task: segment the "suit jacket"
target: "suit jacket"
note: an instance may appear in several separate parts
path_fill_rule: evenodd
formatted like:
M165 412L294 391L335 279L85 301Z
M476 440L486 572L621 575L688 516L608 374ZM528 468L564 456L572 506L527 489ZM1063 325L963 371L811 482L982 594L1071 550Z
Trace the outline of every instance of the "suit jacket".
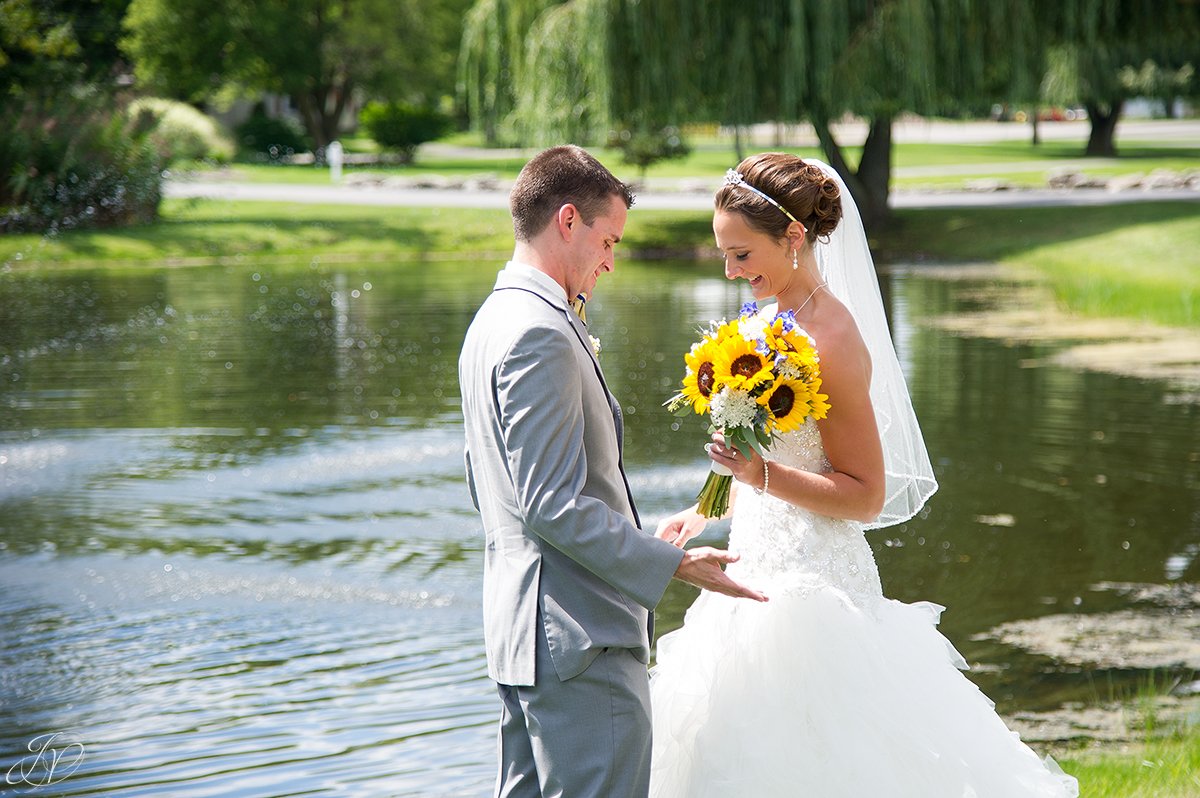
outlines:
M620 408L608 391L583 324L568 305L564 291L552 278L525 264L508 263L468 329L458 365L466 435L466 469L473 502L481 514L486 538L484 561L484 627L489 676L500 684L533 685L537 623L542 623L558 679L565 680L582 673L604 647L630 648L641 661L649 662L650 616L684 555L680 549L641 530L621 461L623 426Z

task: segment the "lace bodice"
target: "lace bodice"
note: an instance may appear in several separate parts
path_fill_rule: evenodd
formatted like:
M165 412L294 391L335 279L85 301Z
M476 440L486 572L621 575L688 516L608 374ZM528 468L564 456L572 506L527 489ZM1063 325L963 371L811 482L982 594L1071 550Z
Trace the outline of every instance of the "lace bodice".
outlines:
M852 596L879 598L882 594L877 567L861 526L855 522L820 515L769 495L759 495L744 486L738 492L728 547L742 558L729 568L731 575L752 582L755 577L777 579L809 586L832 585ZM779 438L767 453L770 461L816 473L830 472L831 466L825 455L819 429L810 419L798 429Z

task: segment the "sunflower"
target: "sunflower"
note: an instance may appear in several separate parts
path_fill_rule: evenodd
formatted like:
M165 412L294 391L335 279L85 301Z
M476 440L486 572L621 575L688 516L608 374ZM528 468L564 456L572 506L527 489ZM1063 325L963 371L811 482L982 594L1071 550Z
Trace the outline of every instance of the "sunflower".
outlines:
M733 335L720 343L714 363L717 382L737 390L751 392L774 379L771 359L758 351L757 342L748 340L740 335Z
M810 380L808 385L810 393L809 400L811 417L815 420L820 420L826 418L831 406L828 401L828 395L820 393L822 382L819 377L815 377Z
M810 417L816 420L826 418L829 409L828 396L820 393L821 382L819 378L808 381L779 377L771 388L758 399L759 403L768 409L768 426L773 433L784 433L797 429Z
M707 336L690 351L685 356L687 371L683 380L683 387L680 395L691 405L696 414L703 414L708 412L712 394L721 387L717 384L714 362L720 347L713 337Z
M804 331L792 324L787 324L783 318L777 318L765 331L765 342L768 348L777 353L777 365L783 375L790 378L809 380L819 375L819 357L811 340Z
M779 377L770 389L757 399L768 411L768 428L775 433L784 433L799 428L810 414L810 400L811 392L807 383L798 380Z

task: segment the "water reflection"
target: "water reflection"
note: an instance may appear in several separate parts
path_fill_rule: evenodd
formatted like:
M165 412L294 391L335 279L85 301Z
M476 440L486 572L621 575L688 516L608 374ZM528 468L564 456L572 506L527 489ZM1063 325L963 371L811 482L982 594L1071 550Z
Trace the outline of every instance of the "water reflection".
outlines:
M493 282L496 264L410 263L346 267L203 268L0 274L0 720L0 764L6 771L38 733L69 731L88 746L86 764L59 788L65 795L483 795L490 784L496 704L484 672L479 616L480 533L462 481L456 359L466 325ZM1132 598L1103 584L1197 581L1200 544L1200 422L1194 405L1172 402L1161 384L1045 367L1043 350L946 336L921 320L968 303L952 284L903 273L887 284L897 341L942 487L923 518L872 536L890 596L947 604L942 627L980 671L974 677L1006 712L1094 698L1096 674L977 636L1003 622L1069 612L1105 612L1136 606ZM707 263L622 264L588 309L610 384L626 409L630 481L649 522L689 502L704 476L701 423L672 420L659 405L674 389L697 324L736 309L746 297ZM674 584L661 608L659 631L675 627L695 593Z

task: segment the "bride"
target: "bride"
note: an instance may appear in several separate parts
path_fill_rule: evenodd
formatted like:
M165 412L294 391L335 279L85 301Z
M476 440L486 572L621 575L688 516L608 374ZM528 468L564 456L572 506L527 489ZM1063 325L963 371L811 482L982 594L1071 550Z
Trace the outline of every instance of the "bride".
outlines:
M885 598L864 531L911 519L937 487L890 337L858 209L835 172L826 165L776 152L744 159L716 195L713 227L728 279L747 279L756 300L777 299L760 314L791 310L819 350L823 388L831 407L827 417L776 439L765 460L755 453L749 461L716 435L709 449L711 460L730 469L736 480L729 547L741 557L729 574L771 596L770 603L752 604L705 592L688 611L683 627L661 638L651 686L654 722L651 795L655 798L810 796L819 798L1024 798L1078 795L1077 783L1050 760L1040 760L995 714L992 703L958 671L967 664L935 627L942 607L929 603L905 604ZM681 546L701 532L706 520L692 507L662 521L658 535Z

